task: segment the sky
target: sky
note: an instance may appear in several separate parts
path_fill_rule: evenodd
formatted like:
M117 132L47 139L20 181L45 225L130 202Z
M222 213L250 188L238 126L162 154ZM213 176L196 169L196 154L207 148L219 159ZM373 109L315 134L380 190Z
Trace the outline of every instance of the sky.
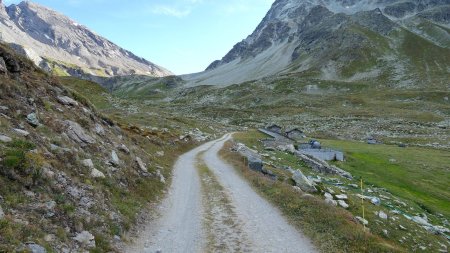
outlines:
M150 61L168 69L177 74L193 73L202 71L212 62L223 57L233 46L251 34L266 14L274 0L125 0L34 0L32 1L48 7L64 14L78 23L86 26L98 34ZM5 5L21 2L18 0L4 0Z

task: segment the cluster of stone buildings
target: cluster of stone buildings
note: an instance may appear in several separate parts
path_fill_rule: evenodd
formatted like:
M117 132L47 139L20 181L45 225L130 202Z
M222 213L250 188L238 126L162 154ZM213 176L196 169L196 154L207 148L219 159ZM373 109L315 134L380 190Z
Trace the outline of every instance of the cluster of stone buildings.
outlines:
M276 124L270 124L266 126L266 128L267 130L281 135L290 139L295 140L299 140L305 138L307 138L306 137L303 131L296 127L288 127L284 129L280 126Z

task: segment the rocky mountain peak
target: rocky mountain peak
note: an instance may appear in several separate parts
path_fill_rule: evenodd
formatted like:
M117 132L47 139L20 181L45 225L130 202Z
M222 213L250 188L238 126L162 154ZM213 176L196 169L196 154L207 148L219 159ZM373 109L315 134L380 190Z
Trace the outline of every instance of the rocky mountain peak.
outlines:
M2 15L0 12L0 28L2 32L2 40L12 45L18 52L26 55L42 68L49 71L64 75L70 75L97 81L102 80L98 77L109 77L135 74L153 76L163 76L172 75L171 72L159 66L120 47L60 13L30 1L23 1L17 5L13 4L5 8Z
M406 50L411 40L425 41L422 46L433 48L432 51L441 52L443 66L450 66L446 63L450 57L450 36L448 32L450 25L450 2L446 0L425 0L421 1L405 0L308 0L304 1L286 0L277 0L257 27L247 38L237 44L220 60L214 61L204 72L188 76L186 80L194 85L213 84L223 85L248 81L276 74L283 74L295 72L302 73L318 78L338 80L377 78L383 73L402 85L411 85L418 78L411 74L419 67L409 63L418 62L417 55L402 55L411 51ZM440 64L439 76L444 73L449 74ZM429 67L420 66L425 72ZM391 70L396 69L396 74ZM390 69L385 68L391 65Z

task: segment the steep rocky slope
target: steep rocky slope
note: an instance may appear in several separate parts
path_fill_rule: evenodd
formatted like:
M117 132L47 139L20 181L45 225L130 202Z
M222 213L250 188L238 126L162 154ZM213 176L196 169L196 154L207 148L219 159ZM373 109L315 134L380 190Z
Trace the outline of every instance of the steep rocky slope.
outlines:
M12 44L15 49L28 57L45 70L52 71L59 75L68 75L86 78L100 76L106 77L115 76L137 74L153 76L164 76L171 75L171 72L144 59L118 46L65 16L52 10L29 1L24 1L17 5L6 6L0 0L0 24L1 40Z
M4 44L0 44L0 236L0 252L14 252L29 249L41 252L44 248L51 252L118 252L113 243L120 242L125 233L133 224L140 209L144 208L147 202L156 198L162 192L169 169L172 158L179 149L190 144L186 141L180 141L178 133L171 130L143 129L138 126L120 126L98 111L82 96L65 88L58 80L49 76L26 59L16 54Z
M446 84L450 66L450 0L408 1L360 0L345 1L317 0L306 1L277 0L254 32L244 40L235 45L231 51L220 60L215 61L203 72L182 77L191 85L214 84L224 85L252 80L275 74L298 73L304 76L328 80L360 81L373 80L391 85L404 86L421 86L431 84Z

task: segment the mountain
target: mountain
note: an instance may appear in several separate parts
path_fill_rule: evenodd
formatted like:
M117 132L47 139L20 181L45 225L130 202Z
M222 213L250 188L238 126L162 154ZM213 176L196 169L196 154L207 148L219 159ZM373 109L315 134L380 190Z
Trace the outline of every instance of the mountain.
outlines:
M161 77L173 74L169 71L140 57L139 57L91 31L86 27L57 12L29 1L24 1L17 5L11 5L7 7L0 1L0 26L1 40L8 43L17 51L25 55L45 70L52 71L58 75L69 75L87 78L119 76L136 74Z
M419 1L397 0L311 0L304 1L286 0L277 0L252 34L234 46L231 51L220 60L215 61L203 72L182 77L192 86L199 85L224 85L243 82L277 74L298 73L302 76L328 80L352 81L371 80L395 86L416 86L426 84L447 84L450 70L450 0L423 0Z

